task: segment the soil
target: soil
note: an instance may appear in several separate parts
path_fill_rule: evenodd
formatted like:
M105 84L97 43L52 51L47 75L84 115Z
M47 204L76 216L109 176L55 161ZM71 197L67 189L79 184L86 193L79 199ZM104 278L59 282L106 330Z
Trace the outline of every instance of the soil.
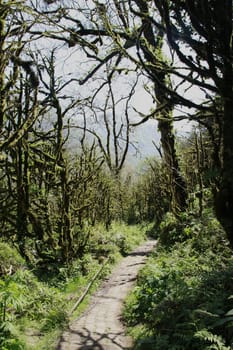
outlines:
M63 334L59 344L57 350L122 350L132 349L133 345L131 337L126 335L125 328L122 322L121 318L123 303L127 295L132 288L136 280L139 271L145 263L148 255L152 251L156 244L156 240L150 240L143 244L130 254L122 259L120 263L115 267L108 279L104 281L100 288L93 296L90 301L90 305L86 311L77 319L70 324L69 329Z

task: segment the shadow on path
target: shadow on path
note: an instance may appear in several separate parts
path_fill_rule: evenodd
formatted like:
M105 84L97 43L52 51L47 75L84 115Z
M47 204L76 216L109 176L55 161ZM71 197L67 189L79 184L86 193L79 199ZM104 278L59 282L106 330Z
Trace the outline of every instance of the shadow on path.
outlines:
M70 349L75 350L111 350L115 349L124 350L131 350L129 349L131 348L122 346L119 340L118 339L125 336L124 333L120 332L111 332L107 334L103 334L91 332L86 328L85 328L81 331L75 331L71 329L69 329L69 333L75 335L77 339L80 339L80 341L71 343L70 345ZM65 339L62 337L59 345L56 350L61 350L63 349L62 344L65 343L67 344Z
M126 256L126 257L131 256L148 256L148 252L142 251L133 251L135 252L128 253Z

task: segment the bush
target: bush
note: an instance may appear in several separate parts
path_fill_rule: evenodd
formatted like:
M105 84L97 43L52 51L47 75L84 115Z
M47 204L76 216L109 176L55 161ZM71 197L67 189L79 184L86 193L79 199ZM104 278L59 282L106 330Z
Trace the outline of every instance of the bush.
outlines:
M118 252L122 255L128 254L133 248L139 244L145 239L148 231L151 225L133 225L129 226L125 224L121 223L113 222L108 232L100 225L92 230L90 237L89 245L88 249L96 258L102 257L106 257L110 255L116 254Z
M160 224L159 227L158 231L159 239L162 245L169 246L171 246L177 242L181 242L186 240L190 238L191 232L189 226L190 220L191 222L192 215L188 216L187 214L180 215L179 217L175 216L173 213L169 212L164 215L163 220Z
M25 266L25 262L16 249L12 247L8 244L4 242L0 242L0 276L4 276L8 274L12 274L20 268L24 267Z

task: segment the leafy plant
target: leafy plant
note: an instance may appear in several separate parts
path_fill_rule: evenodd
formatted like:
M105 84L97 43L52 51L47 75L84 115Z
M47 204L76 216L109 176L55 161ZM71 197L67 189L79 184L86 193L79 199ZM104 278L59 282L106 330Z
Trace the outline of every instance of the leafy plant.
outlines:
M1 349L23 349L22 342L16 338L16 330L12 323L15 318L17 314L21 312L24 304L21 292L22 292L22 288L17 283L16 284L10 276L4 280L0 280L0 343Z
M206 346L202 349L207 350L214 350L212 349L221 350L231 350L231 347L227 346L226 345L224 339L220 336L216 335L205 329L198 331L194 334L194 337L201 340L203 344L203 340L206 344Z
M7 274L12 274L20 268L24 267L25 263L23 259L15 248L12 247L8 244L4 242L0 242L0 277L1 275L3 276Z

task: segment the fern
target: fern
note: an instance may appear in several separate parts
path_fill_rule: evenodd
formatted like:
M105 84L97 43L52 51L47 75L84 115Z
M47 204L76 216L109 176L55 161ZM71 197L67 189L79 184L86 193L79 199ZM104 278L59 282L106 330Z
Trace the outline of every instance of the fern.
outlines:
M231 348L227 346L226 345L222 337L212 333L209 331L205 329L201 329L203 330L197 331L194 335L194 337L200 340L210 343L211 344L207 344L208 346L204 349L207 350L215 350L213 349L220 350L231 350Z

